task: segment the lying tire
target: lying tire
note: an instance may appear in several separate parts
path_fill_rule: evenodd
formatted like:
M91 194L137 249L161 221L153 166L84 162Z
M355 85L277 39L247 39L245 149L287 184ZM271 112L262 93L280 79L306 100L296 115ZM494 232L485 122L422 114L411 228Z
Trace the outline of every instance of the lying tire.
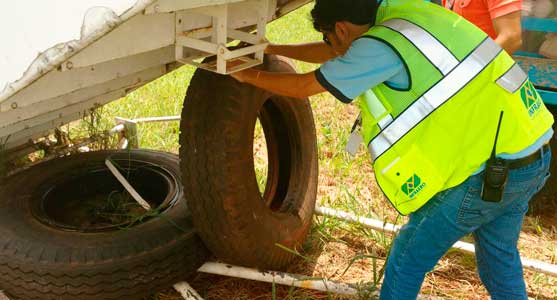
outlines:
M291 251L285 251L285 247L291 249L299 248L305 239L310 228L317 190L317 157L316 136L312 112L308 101L277 96L249 85L239 83L230 77L219 75L202 70L197 70L189 86L183 109L180 142L181 147L180 154L184 188L195 226L206 245L218 258L231 263L264 268L280 269L287 265L293 257ZM254 130L258 117L265 133L268 155L268 166L267 181L263 195L259 190L254 167ZM293 72L293 68L287 61L274 57L267 57L263 69L278 72Z
M103 151L76 155L46 162L8 178L0 187L0 288L16 299L88 300L109 299L138 299L170 286L190 275L208 258L208 252L194 231L184 199L180 180L178 159L175 155L151 151L139 151L125 152ZM146 215L131 198L125 196L123 189L103 164L109 156L127 177L130 182L154 209Z

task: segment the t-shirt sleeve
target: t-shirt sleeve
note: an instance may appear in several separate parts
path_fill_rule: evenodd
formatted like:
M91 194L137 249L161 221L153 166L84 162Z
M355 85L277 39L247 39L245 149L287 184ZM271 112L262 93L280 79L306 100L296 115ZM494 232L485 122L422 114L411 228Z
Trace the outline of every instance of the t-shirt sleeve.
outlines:
M386 44L380 41L369 38L360 38L353 42L346 54L324 63L316 72L316 78L323 87L342 102L349 103L354 99L370 88L387 81L392 80L394 85L405 85L404 79L407 75L402 61L394 50ZM400 79L402 73L404 73L403 80Z
M522 0L485 0L491 19L494 19L514 12L522 10Z

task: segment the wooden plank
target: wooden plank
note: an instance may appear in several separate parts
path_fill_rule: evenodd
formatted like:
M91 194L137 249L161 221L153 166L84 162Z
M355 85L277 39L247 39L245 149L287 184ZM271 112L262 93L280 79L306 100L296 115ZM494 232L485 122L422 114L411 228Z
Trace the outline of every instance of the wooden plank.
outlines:
M545 104L556 105L557 105L557 92L547 91L538 89L538 91L543 100Z
M523 69L527 72L529 77L533 84L537 87L542 87L546 89L557 89L557 60L523 57L515 57L516 60Z
M522 20L522 24L523 30L535 31L548 32L557 32L557 19L542 18L528 17L523 17Z

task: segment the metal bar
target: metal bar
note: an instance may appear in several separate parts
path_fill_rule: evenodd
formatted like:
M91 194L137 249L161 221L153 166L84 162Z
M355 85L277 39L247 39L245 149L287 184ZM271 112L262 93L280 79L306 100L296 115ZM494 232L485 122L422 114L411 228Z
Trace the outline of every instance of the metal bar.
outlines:
M138 123L145 123L160 122L179 121L181 120L181 116L165 116L163 117L154 117L140 118L132 120L133 122Z
M182 297L186 300L203 300L203 298L186 282L179 282L173 286L176 291L180 293Z
M198 269L199 272L214 274L219 275L259 281L297 287L345 295L357 295L358 291L355 285L326 280L327 279L313 278L305 276L273 271L262 271L249 268L234 266L222 263L208 262Z
M315 210L316 214L326 216L334 217L348 222L360 224L371 229L380 231L393 232L400 230L401 226L388 223L379 220L367 218L325 207L317 206ZM557 276L557 265L547 263L540 261L522 258L521 259L524 268L551 276ZM473 244L459 241L453 245L453 248L469 253L475 254L475 247Z
M256 44L264 41L259 40L255 34L251 34L247 32L242 31L229 28L228 31L228 37L233 39L238 40L252 44Z
M116 178L130 194L145 210L149 210L152 208L151 207L131 185L128 181L119 171L108 158L105 162L106 165L112 173Z
M1 290L0 292L0 300L10 300Z
M119 117L115 117L116 123L125 125L124 126L123 137L127 139L128 141L128 145L124 148L120 148L123 149L127 149L128 147L132 149L138 149L140 144L138 131L137 124L134 120L131 120Z
M223 54L222 52L222 57L227 60L232 59L251 54L255 52L262 51L267 47L268 43L261 43L263 44L259 44L242 48L233 51L225 50Z
M217 54L218 46L217 44L213 44L213 43L198 39L182 36L177 36L176 39L176 45L179 46L183 46L201 51L212 54L213 55Z
M257 38L259 41L261 44L265 38L266 34L267 17L269 6L269 1L265 0L260 0L259 4L259 14L257 24ZM264 48L256 50L255 56L256 60L263 62L264 54L264 50L267 45L266 43Z

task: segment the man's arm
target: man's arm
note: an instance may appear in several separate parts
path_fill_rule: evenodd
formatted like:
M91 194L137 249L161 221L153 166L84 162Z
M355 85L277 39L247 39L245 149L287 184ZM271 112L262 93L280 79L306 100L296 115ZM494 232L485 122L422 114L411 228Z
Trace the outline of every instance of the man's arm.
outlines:
M272 54L279 55L302 61L312 63L316 63L321 64L331 59L336 57L337 55L332 48L323 42L315 42L311 43L290 45L279 45L271 44L266 48L265 52L268 54Z
M326 91L317 80L314 72L304 74L282 73L276 73L261 71L253 69L248 69L230 75L239 81L251 84L259 88L267 90L275 94L302 99Z
M492 21L494 26L494 28L498 35L495 41L505 50L510 54L512 54L522 46L521 12L517 11L493 19Z

